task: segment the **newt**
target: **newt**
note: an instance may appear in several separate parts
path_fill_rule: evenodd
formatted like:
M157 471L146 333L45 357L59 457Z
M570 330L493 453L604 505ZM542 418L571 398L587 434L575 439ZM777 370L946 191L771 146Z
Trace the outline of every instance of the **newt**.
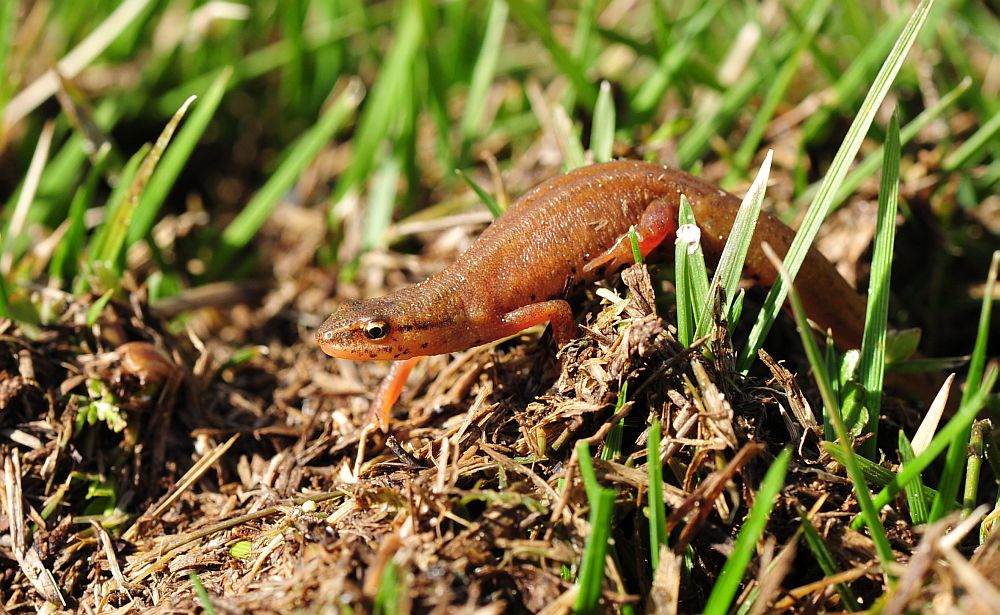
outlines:
M606 276L634 261L628 230L634 225L643 257L675 234L680 196L684 194L690 202L696 218L706 259L714 266L720 257L742 200L705 181L683 172L640 161L621 160L583 167L543 182L520 197L448 268L422 282L376 298L346 301L315 333L319 347L329 356L349 359L396 361L371 405L378 426L386 432L390 412L415 362L421 357L459 351L507 337L538 324L550 323L558 347L576 337L577 327L566 292ZM795 282L810 319L833 333L834 340L843 347L860 348L866 302L815 247L808 253ZM795 233L775 217L762 212L745 262L744 275L767 287L774 283L777 273L760 248L764 241L783 257Z

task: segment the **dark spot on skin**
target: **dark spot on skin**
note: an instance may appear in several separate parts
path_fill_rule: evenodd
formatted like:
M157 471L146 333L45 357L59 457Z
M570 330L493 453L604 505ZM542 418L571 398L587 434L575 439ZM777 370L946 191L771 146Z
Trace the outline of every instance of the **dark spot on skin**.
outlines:
M399 331L406 332L412 330L414 327L414 325L398 325L397 328Z
M371 359L375 359L377 357L377 353L373 352L369 352L369 356Z
M421 348L427 348L429 346L429 342L425 342L421 344Z
M530 296L531 301L533 301L533 302L537 300L536 294L534 293L533 292Z
M473 341L471 345L473 346L477 346L482 344L483 342L483 340L477 338L477 339Z
M550 301L557 299L559 296L559 294L551 294L548 298L547 300Z
M577 272L577 268L576 266L572 266L571 268L571 272L574 276Z

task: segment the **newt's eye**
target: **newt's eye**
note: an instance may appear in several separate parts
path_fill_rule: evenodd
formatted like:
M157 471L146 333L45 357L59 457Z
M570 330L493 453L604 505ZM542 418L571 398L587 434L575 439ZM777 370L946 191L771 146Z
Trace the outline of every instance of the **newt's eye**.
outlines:
M376 320L367 322L364 326L363 329L365 336L372 340L380 340L384 338L388 335L390 328L389 324L384 321Z

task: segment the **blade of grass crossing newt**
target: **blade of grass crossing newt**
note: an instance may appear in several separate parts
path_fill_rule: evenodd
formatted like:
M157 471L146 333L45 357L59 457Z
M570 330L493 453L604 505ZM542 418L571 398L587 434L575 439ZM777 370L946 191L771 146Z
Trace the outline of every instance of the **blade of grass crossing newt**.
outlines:
M685 173L644 162L623 160L587 166L550 179L525 193L449 267L425 281L378 298L346 302L317 329L317 344L330 356L350 359L406 361L405 366L393 367L388 384L382 385L372 410L381 429L387 429L388 414L416 357L454 352L507 337L536 324L550 322L559 346L575 337L577 329L569 304L563 298L568 291L606 276L633 261L628 229L635 224L643 256L674 235L680 195L685 194L694 209L707 259L715 264L722 252L741 200L706 182ZM860 347L865 309L864 301L815 248L810 250L795 282L810 318L832 333L839 346ZM783 257L795 233L773 216L762 214L745 263L744 275L765 286L773 284L777 274L760 247L765 240Z

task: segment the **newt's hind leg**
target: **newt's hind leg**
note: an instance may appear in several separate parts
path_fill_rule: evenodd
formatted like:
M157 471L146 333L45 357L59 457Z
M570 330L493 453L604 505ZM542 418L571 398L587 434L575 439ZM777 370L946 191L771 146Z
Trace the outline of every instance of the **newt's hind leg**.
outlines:
M658 198L649 203L635 228L640 253L644 257L677 230L677 201L673 198ZM601 267L607 272L611 272L634 263L631 241L628 232L616 241L614 245L587 263L583 268L583 273L589 273Z
M511 335L533 326L547 322L552 325L553 333L557 345L561 347L577 336L577 327L570 306L565 300L557 299L524 306L506 314L501 319L505 330L504 335Z

